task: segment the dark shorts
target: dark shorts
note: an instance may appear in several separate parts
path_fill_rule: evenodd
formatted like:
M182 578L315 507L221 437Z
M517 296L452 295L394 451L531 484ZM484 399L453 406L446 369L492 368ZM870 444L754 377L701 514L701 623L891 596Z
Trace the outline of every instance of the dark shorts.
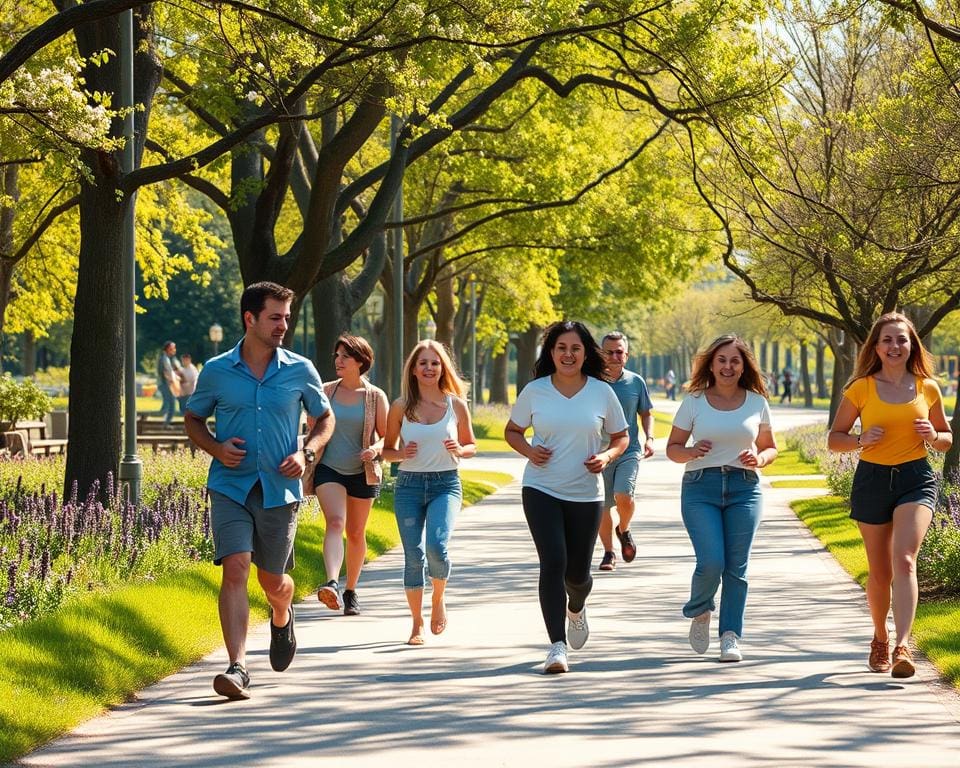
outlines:
M314 483L315 489L326 483L336 483L345 487L347 496L355 498L368 499L375 499L379 497L380 485L368 485L365 472L348 475L344 475L325 465L319 464L315 470Z
M221 566L223 558L230 555L245 552L252 552L252 561L257 568L273 574L282 574L294 568L294 542L297 526L297 514L300 502L293 502L283 506L267 508L263 507L263 494L261 485L258 481L251 490L243 505L211 489L209 495L211 506L211 528L214 544L214 563Z
M851 494L851 518L864 523L881 525L892 522L894 509L900 505L910 503L921 504L935 510L938 493L938 480L926 457L897 465L882 465L860 460L854 476Z

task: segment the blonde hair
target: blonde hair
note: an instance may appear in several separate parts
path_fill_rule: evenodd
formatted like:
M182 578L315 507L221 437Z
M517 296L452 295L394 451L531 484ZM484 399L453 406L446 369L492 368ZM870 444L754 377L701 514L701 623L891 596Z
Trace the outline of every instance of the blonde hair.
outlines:
M733 344L741 355L744 367L737 384L745 389L767 397L767 391L765 381L749 345L740 337L734 334L726 334L719 337L697 355L693 365L688 391L693 392L703 391L715 384L715 377L710 369L715 355L720 348L729 344Z
M467 389L466 384L460 377L445 346L434 340L426 339L418 343L409 354L403 368L401 398L403 402L403 411L408 420L415 421L415 410L420 401L419 385L414 374L415 367L422 352L429 349L435 352L441 360L442 371L438 384L440 391L448 395L453 395L461 398L465 397Z
M906 369L916 376L931 378L935 375L932 357L923 345L912 321L900 312L889 312L880 316L873 325L858 354L853 373L845 387L849 387L854 381L874 374L881 369L882 365L879 357L876 353L876 346L884 326L893 323L901 323L906 326L910 342L910 355L906 364Z

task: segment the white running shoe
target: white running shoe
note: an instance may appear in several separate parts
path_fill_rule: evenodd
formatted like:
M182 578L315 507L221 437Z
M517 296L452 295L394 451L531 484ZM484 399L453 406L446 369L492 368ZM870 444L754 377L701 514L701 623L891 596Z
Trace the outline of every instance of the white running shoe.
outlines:
M711 611L705 611L704 613L692 619L689 634L689 641L692 648L697 654L703 654L708 650L710 642L710 627Z
M570 648L577 650L581 649L585 644L589 636L589 627L587 622L586 611L585 607L578 613L571 612L568 608L567 613L568 624L567 627L567 637Z
M742 653L738 643L739 639L735 632L731 631L725 631L720 639L720 655L719 660L722 662L738 662L743 659Z
M543 672L546 674L568 672L569 669L567 657L567 644L563 641L559 641L552 644L544 663Z

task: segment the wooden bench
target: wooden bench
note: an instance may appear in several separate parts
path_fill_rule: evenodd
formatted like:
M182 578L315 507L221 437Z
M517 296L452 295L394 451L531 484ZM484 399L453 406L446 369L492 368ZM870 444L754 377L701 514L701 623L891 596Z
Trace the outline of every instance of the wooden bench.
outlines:
M193 456L196 452L196 447L186 434L179 434L173 432L170 434L161 434L137 435L137 445L143 447L150 447L154 453L164 450L175 450L181 447L187 447Z
M12 456L23 455L49 455L55 453L65 453L68 440L64 438L47 438L47 427L45 421L19 421L14 424L13 430L4 433L4 445Z

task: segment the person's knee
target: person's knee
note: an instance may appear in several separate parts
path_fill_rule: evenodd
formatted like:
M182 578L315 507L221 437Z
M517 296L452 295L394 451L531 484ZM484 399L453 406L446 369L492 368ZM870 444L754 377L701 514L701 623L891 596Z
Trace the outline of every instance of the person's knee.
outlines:
M334 534L342 536L344 532L345 524L345 520L343 516L337 515L333 515L325 517L326 534L330 535Z
M884 563L880 565L872 567L868 575L868 581L872 582L876 585L882 587L889 588L893 580L894 574L893 563Z
M293 581L284 574L276 574L258 569L257 574L258 581L262 589L267 596L279 599L284 599L293 595Z
M633 496L630 494L616 494L615 499L617 510L622 516L624 513L631 514L635 511L635 502Z
M719 580L723 574L725 569L725 564L722 559L714 558L706 558L697 562L696 569L703 578Z
M225 586L235 586L240 585L245 586L249 578L250 564L249 557L244 555L232 555L224 558L222 562L222 581Z
M916 556L911 552L895 553L893 558L892 567L893 577L904 577L902 576L914 577L916 573Z

